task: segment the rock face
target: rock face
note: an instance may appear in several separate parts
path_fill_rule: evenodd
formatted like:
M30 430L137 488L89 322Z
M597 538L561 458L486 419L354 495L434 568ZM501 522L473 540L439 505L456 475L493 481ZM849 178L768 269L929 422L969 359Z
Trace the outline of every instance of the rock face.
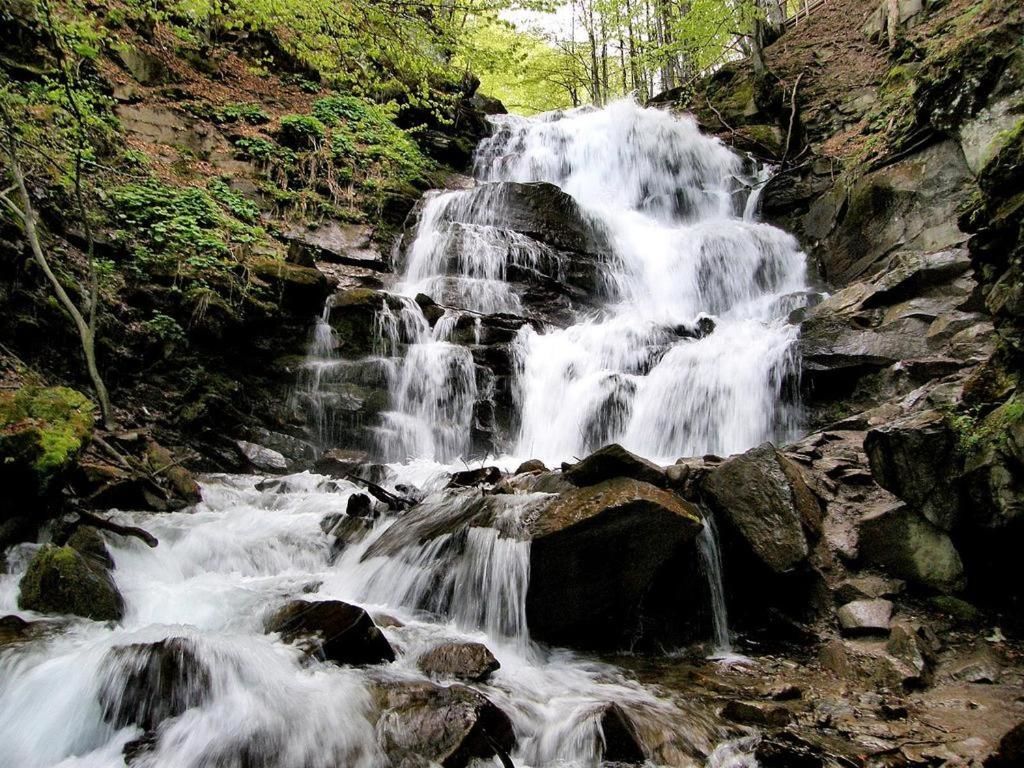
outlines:
M266 624L267 632L279 632L285 642L301 644L312 656L343 665L368 665L393 661L395 656L390 644L363 609L338 601L320 601L314 602L297 600L289 603L274 614Z
M739 456L729 459L711 472L700 487L712 507L743 539L763 563L776 573L783 573L796 567L807 558L809 550L804 528L813 528L820 524L820 511L814 498L795 467L770 444L766 443Z
M439 764L445 768L464 768L477 759L485 760L497 755L507 760L515 745L514 729L508 716L483 695L462 685L443 687L429 683L413 682L387 682L378 685L376 695L382 713L376 727L379 742L394 767L405 768Z
M936 526L904 505L898 505L872 513L861 520L858 528L860 557L866 564L882 568L901 578L941 592L955 592L963 588L963 566L959 555L948 535Z
M99 696L104 721L118 729L133 724L151 732L165 719L178 716L190 708L200 706L210 697L210 670L197 654L190 640L178 636L153 643L122 646L111 650L106 660L108 668Z
M867 432L864 445L875 480L882 486L922 513L926 519L947 532L955 525L959 506L958 467L956 440L943 415L934 410L915 414Z
M625 477L660 487L666 487L666 473L658 466L628 451L618 444L612 444L599 449L562 473L567 480L577 486L591 486L612 478Z
M442 678L455 678L469 682L483 682L495 671L500 668L500 664L487 647L480 643L457 643L453 642L439 645L429 650L418 659L417 666L425 673L431 676Z
M533 636L541 641L581 648L623 648L644 633L655 634L681 618L672 616L678 607L678 579L691 542L700 530L701 519L696 507L671 493L634 479L618 478L561 494L531 521L530 580L526 600L527 621ZM661 591L668 579L675 582L676 607L663 605Z
M20 608L47 613L70 613L99 621L120 620L124 612L124 601L106 568L69 546L44 545L33 558L21 582L18 601Z

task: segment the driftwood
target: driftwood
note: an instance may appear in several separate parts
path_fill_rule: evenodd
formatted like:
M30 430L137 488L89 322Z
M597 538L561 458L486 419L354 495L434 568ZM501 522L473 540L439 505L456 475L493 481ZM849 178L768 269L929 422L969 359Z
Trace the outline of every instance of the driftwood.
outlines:
M394 511L404 511L415 505L415 501L411 499L397 495L378 485L372 482L352 473L347 473L346 478L354 482L364 485L370 494L385 504Z
M77 513L79 518L79 524L87 525L114 533L119 535L138 538L152 548L157 547L159 542L157 538L142 528L134 526L124 526L80 509Z

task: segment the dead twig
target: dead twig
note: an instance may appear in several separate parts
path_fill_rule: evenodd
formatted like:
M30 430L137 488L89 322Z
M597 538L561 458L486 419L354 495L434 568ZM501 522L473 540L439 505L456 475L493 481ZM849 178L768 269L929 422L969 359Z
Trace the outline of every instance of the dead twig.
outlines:
M80 524L88 525L98 529L105 530L119 535L138 538L151 548L158 547L158 539L147 531L137 526L124 526L85 511L78 511L79 520Z

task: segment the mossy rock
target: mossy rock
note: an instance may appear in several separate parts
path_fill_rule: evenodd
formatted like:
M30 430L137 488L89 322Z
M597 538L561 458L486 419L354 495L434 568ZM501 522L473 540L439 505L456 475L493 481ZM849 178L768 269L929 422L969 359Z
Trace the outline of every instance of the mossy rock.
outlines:
M66 387L41 388L26 386L12 392L0 393L0 485L13 490L20 500L42 497L56 491L60 480L70 467L91 436L94 420L94 406L85 395Z
M124 600L107 570L99 563L91 560L71 546L57 547L45 544L34 556L20 584L18 603L20 608L45 613L72 614L100 621L120 620L124 613Z

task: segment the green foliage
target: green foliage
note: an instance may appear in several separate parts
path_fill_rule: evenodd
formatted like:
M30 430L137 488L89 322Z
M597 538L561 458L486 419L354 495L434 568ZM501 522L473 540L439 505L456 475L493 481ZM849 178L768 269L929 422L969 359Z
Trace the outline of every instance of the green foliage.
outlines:
M153 316L142 324L145 333L165 343L180 343L185 341L186 335L179 323L173 318L159 312L154 312Z
M250 103L235 103L217 107L203 102L188 104L189 111L199 117L220 124L230 124L242 122L251 125L262 125L269 122L270 118L258 104Z
M1016 397L1012 397L984 416L978 408L966 409L949 413L946 420L957 436L959 450L968 459L983 450L986 446L1003 444L1007 439L1008 429L1024 421L1024 402Z
M240 157L262 163L268 163L275 160L290 164L294 162L295 156L293 151L283 147L270 140L259 137L242 137L234 141L234 145L238 151Z
M226 180L221 178L214 178L208 183L207 188L212 196L236 218L245 223L254 224L258 222L260 217L260 211L257 205L230 187Z
M266 237L264 231L239 220L236 213L254 220L259 213L219 179L211 182L214 193L195 187L175 188L153 181L119 186L108 190L112 219L118 227L116 237L130 245L138 266L143 271L169 272L191 282L230 278L235 269L238 254ZM222 207L216 196L225 201Z
M286 115L281 118L278 136L281 143L290 148L300 150L318 148L323 142L326 136L326 129L323 123L315 117L307 115Z

